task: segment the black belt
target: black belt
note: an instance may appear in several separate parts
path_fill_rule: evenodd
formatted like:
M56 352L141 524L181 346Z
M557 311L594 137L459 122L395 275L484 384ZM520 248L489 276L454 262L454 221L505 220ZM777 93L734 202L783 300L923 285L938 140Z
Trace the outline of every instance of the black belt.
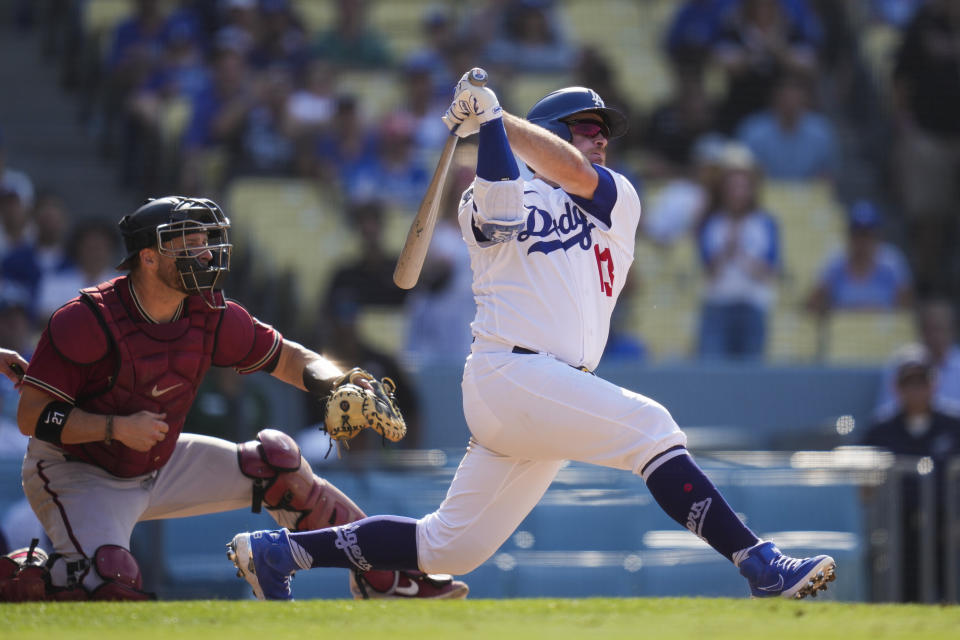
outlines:
M517 354L538 354L538 352L523 347L517 346L512 347L512 353Z
M539 352L532 350L519 346L514 346L511 351L512 353L517 354L527 354L538 355ZM573 368L588 373L593 374L592 371L585 367L579 367L572 365L568 365Z

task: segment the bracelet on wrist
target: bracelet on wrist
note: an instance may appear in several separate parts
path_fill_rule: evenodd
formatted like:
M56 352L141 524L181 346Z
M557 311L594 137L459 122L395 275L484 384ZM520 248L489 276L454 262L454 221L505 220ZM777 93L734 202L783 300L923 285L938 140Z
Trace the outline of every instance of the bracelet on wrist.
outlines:
M104 442L106 444L111 444L113 437L113 422L114 416L109 414L106 418L106 422Z

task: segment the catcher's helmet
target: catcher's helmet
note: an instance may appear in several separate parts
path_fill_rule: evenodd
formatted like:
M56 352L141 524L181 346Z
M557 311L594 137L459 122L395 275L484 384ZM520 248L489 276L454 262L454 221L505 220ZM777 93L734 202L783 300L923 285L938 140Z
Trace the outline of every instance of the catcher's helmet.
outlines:
M141 249L154 247L162 255L174 258L183 286L189 293L201 295L210 307L222 308L213 294L222 275L229 271L232 248L228 235L230 222L216 203L208 199L179 196L169 196L157 199L151 199L131 214L124 216L118 224L124 240L127 256L117 269L129 269L137 258ZM185 242L179 246L186 246L186 236L200 233L207 234L204 245L190 247L188 251L169 248L169 242L176 237L183 237ZM198 257L208 250L213 257L205 264Z
M615 109L606 106L602 98L594 90L583 87L567 87L553 92L539 100L528 112L527 120L548 130L568 141L572 141L572 135L565 121L573 115L588 112L600 115L610 131L610 138L616 138L626 133L628 126L626 117Z

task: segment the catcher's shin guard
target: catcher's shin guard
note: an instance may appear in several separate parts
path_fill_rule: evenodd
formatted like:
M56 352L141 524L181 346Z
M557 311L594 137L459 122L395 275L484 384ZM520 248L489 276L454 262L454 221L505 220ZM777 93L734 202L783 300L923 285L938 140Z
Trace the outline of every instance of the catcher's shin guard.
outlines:
M155 599L155 594L143 591L141 573L137 562L133 555L126 549L117 545L102 545L96 550L93 560L93 567L104 582L94 588L90 595L90 600L110 600L114 601L129 600L138 601Z
M301 456L299 447L289 435L274 429L266 429L257 433L256 440L238 444L239 465L242 473L254 480L252 511L259 512L264 502L277 523L293 531L315 530L345 524L366 517L363 511L348 497L333 485L314 474L308 462Z

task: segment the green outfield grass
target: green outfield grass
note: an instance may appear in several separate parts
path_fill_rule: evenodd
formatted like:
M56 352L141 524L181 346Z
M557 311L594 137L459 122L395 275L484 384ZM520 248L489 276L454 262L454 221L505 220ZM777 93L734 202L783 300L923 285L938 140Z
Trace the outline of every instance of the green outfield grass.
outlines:
M138 603L48 603L0 605L0 637L21 640L47 640L53 638L112 640L183 637L211 640L247 638L312 640L401 639L458 640L462 638L486 638L497 640L548 638L634 638L646 640L677 638L710 640L722 638L778 640L831 638L856 639L914 638L927 640L960 638L960 607L850 604L814 601L763 601L693 598L647 598L599 599L574 599L471 600L452 602L357 602L349 600L317 600L288 603L245 601L197 601Z

